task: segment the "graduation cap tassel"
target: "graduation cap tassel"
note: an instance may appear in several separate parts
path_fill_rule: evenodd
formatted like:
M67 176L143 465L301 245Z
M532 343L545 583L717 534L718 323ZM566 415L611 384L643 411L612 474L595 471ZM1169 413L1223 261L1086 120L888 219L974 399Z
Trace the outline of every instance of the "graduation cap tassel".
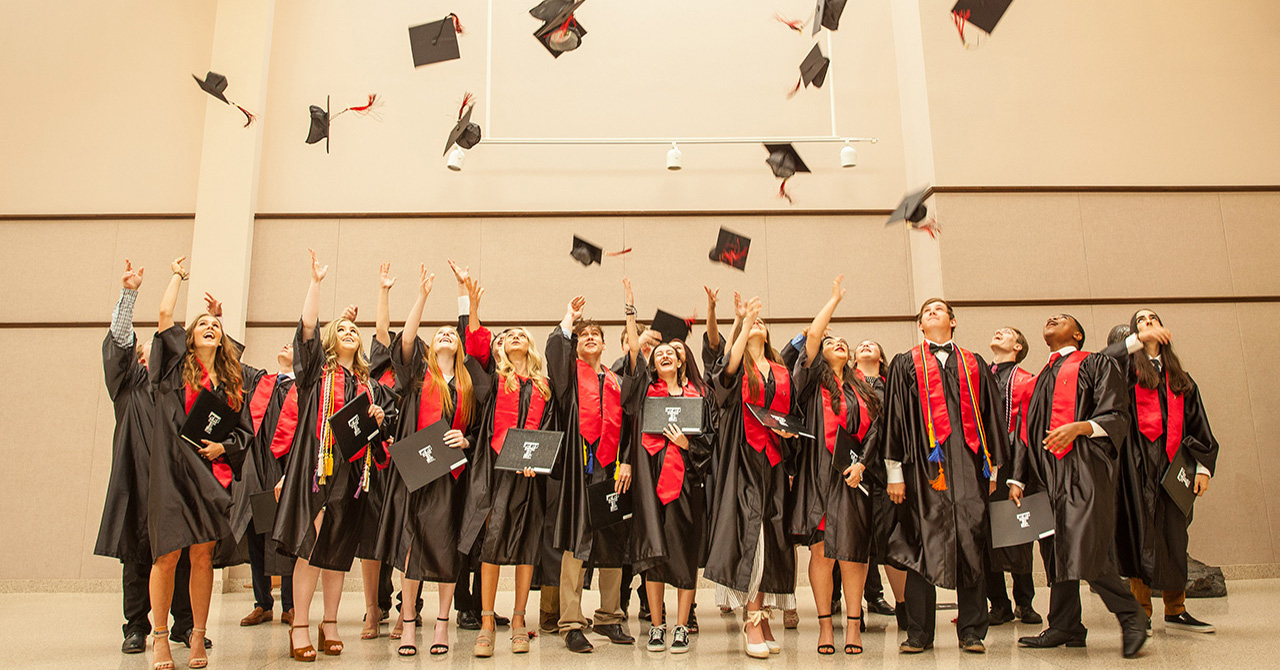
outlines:
M696 324L697 318L696 307L692 316L688 318L684 319L685 324L691 329Z
M918 229L927 232L933 239L937 239L938 234L940 234L940 228L936 220L937 219L931 219L923 225L918 226Z
M787 200L789 204L793 203L793 200L789 193L786 190L786 184L789 178L789 177L783 179L780 185L778 197L783 198Z
M453 13L451 13L446 16L453 21L456 34L460 35L464 34L464 29L462 25L458 16Z
M619 251L609 252L605 252L604 255L608 257L615 257L624 255L629 253L633 250L629 247Z
M967 45L964 35L965 25L971 16L971 10L965 9L952 12L953 21L957 28L962 45Z
M475 104L475 95L469 92L465 92L459 111L458 116L461 119L467 108Z
M786 18L779 13L775 12L774 17L778 22L782 23L797 33L802 33L805 26L805 22L800 20L791 20Z
M794 97L800 90L803 84L803 77L797 80L797 84L787 93L787 98L790 99Z
M246 119L244 126L246 128L250 126L256 118L256 116L248 110L239 104L233 105L238 109L245 115Z
M353 106L342 111L353 111L362 115L368 115L380 102L376 93L372 94L369 94L367 104L360 106Z

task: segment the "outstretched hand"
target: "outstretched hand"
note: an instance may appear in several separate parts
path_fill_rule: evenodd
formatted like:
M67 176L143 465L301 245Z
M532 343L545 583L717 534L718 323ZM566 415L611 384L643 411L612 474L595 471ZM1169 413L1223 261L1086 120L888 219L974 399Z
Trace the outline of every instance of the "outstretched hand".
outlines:
M211 293L207 292L204 294L204 298L206 305L206 312L212 316L220 318L223 314L222 305Z
M470 303L472 310L477 309L484 294L484 290L474 278L467 277L465 281L465 286L468 293Z
M358 306L350 303L342 312L341 318L354 323L356 320L358 313Z
M126 260L126 267L122 279L123 288L133 290L138 290L142 284L143 278L144 268L139 266L135 272L128 258Z
M308 249L311 260L311 275L313 283L320 283L326 276L329 269L328 265L321 265L316 253L313 249Z
M585 298L580 295L574 297L568 304L565 317L569 323L576 322L582 318L586 302Z
M709 306L714 306L718 301L718 288L713 289L708 286L704 285L704 290L707 296Z
M182 256L171 262L171 269L172 273L179 276L184 280L188 279L189 274L183 265L187 258L186 256Z
M746 305L738 291L734 291L733 294L735 317L740 320L745 319L746 311Z
M845 275L841 274L834 279L832 285L832 298L839 303L845 296L848 290L841 287L841 283Z
M389 276L390 266L390 261L385 261L380 264L379 273L379 285L380 289L387 290L391 289L394 285L397 279Z
M424 299L430 295L434 281L434 273L428 273L425 264L420 264L419 277L419 288L420 296Z
M624 302L626 305L634 307L634 298L633 291L630 279L625 276L622 280L624 291Z
M461 267L454 261L450 259L447 262L455 277L456 282L461 285L464 284L469 277L469 266L465 267Z

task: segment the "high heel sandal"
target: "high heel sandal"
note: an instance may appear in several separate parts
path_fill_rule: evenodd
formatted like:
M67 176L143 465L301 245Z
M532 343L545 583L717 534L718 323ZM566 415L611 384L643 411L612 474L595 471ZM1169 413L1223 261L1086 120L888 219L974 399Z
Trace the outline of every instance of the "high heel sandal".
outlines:
M402 642L397 651L398 655L404 657L409 657L416 656L417 652L416 641L416 627L412 631L407 634L402 630L401 638ZM413 626L417 626L416 625L416 618L403 623Z
M833 644L819 644L817 647L817 652L821 655L834 655L835 651L835 648ZM818 615L817 618L820 621L824 619L830 620L832 616L830 613L825 615Z
M476 657L487 658L492 656L494 652L495 640L495 631L483 627L483 618L486 616L495 618L495 628L496 626L496 617L493 611L486 610L481 612L482 627L477 637L473 650L473 655Z
M153 640L153 655L157 644L162 640L168 645L168 636L169 632L167 628L155 629L152 634ZM156 661L153 665L153 670L173 670L174 666L172 659L165 661Z
M193 642L191 648L193 654L198 650L207 654L207 650L205 650L203 639L207 629L193 628L191 635ZM208 664L207 656L198 658L189 658L188 665L189 668L197 669L206 668ZM196 634L199 634L200 638L199 643L194 641Z
M404 621L402 612L398 617L397 622L389 632L389 639L396 640L401 639L402 635ZM416 617L415 622L416 624Z
M743 628L743 636L745 653L751 658L764 659L769 658L771 654L769 646L765 643L751 643L747 631L747 627L752 625L760 627L762 620L768 616L763 610L747 611L747 620Z
M360 639L365 640L370 640L380 638L380 628L381 624L380 619L376 617L370 620L368 607L364 619L365 624L360 635ZM379 609L375 607L374 609Z
M765 639L765 643L769 650L770 654L781 654L781 644L775 640L771 640L766 637ZM772 611L769 607L761 610L765 613L764 619L768 620L772 620ZM770 628L767 635L772 635Z
M514 621L516 617L525 618L525 610L513 610L512 624L511 647L512 653L516 654L527 653L530 651L530 635L525 626L516 627Z
M320 647L325 655L336 656L341 654L343 650L343 645L342 641L338 640L327 639L323 629L324 624L337 624L337 620L323 620L318 627L318 638Z
M449 650L449 645L446 643L433 643L428 650L431 655L440 655L447 654ZM447 638L447 624L450 620L447 618L443 618L437 617L437 626L442 622L446 624L446 640Z
M847 643L844 647L844 653L847 655L857 655L863 653L863 647L857 644ZM857 616L848 616L847 621L855 621L862 622L862 615ZM861 631L861 622L859 625Z
M289 645L290 654L295 661L304 662L314 662L316 656L314 647L310 643L305 647L300 648L293 645L293 630L300 629L309 629L309 624L291 624L291 628L288 641Z

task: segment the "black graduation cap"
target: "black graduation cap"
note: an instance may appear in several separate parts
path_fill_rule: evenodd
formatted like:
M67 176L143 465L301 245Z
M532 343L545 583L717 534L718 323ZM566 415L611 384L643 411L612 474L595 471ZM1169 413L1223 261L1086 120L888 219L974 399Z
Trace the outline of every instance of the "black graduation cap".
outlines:
M798 172L810 172L792 144L773 144L765 143L765 147L770 153L766 160L775 176L784 180L789 178Z
M954 16L965 21L990 34L1010 6L1012 0L959 0L951 10Z
M927 208L923 203L929 190L929 186L918 191L912 192L906 195L891 214L885 225L887 225L899 220L905 220L912 224L918 223L926 217L928 212Z
M227 104L231 104L224 94L228 84L227 78L223 75L210 71L206 75L205 81L193 74L193 78L197 82L201 89L205 91L214 97Z
M602 260L603 252L602 248L584 240L578 236L574 236L571 252L571 256L581 264L588 267L593 263L600 264Z
M812 34L817 34L822 27L834 31L838 29L840 17L846 4L846 0L818 0L812 25Z
M310 118L310 125L309 134L306 140L307 144L315 144L321 140L325 140L326 146L326 153L330 152L328 143L330 118L329 113L329 98L326 96L326 105L324 109L316 105L309 106Z
M544 20L544 24L534 32L534 36L556 59L564 52L573 50L579 47L586 32L573 14L586 0L546 0L530 10L531 15Z
M650 327L661 334L663 343L676 339L687 341L691 329L689 322L682 318L662 310L658 309Z
M479 143L482 135L480 126L470 121L474 105L471 96L468 92L464 98L459 119L450 132L443 155L447 155L450 149L455 143L463 149L469 149Z
M719 231L717 242L709 254L710 260L728 265L736 269L745 270L745 266L749 252L750 238L737 234L722 227Z
M457 35L462 32L461 25L455 14L450 14L441 20L408 28L414 67L461 58Z
M823 85L831 60L823 54L818 44L816 43L800 65L800 71L801 83L806 87L811 84L820 89Z

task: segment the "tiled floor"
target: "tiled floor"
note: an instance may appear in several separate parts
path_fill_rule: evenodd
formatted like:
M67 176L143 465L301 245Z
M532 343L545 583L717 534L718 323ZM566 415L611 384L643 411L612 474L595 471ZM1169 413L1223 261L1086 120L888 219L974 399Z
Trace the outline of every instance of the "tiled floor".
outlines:
M511 656L502 629L494 659L476 659L469 655L476 633L451 629L452 652L442 658L425 655L431 638L419 636L421 655L413 659L399 659L385 633L377 641L360 641L361 594L344 594L341 631L348 648L340 657L321 657L313 667L357 669L380 668L493 666L499 668L563 670L642 667L716 670L733 668L888 667L927 668L1077 668L1092 667L1243 668L1256 669L1280 667L1280 580L1243 580L1229 582L1229 598L1190 601L1191 613L1218 626L1216 635L1202 635L1164 630L1161 616L1156 616L1155 635L1137 661L1122 660L1118 626L1096 597L1084 592L1085 623L1090 629L1087 649L1028 650L1016 648L1016 636L1038 633L1038 627L1008 624L990 630L986 656L962 655L954 644L949 611L939 611L938 648L919 656L901 657L895 648L901 638L891 617L871 616L864 642L866 653L859 657L817 656L815 610L808 589L801 589L801 628L781 634L783 653L768 660L748 660L741 651L740 618L718 615L712 590L699 591L702 632L695 637L691 653L682 656L649 653L640 646L610 646L604 638L591 635L597 651L588 655L571 655L557 638L537 638L529 655ZM146 670L151 667L151 654L127 656L120 654L119 594L4 594L0 596L0 668L110 668ZM252 628L240 628L237 621L252 608L252 596L247 592L214 595L209 630L216 647L210 653L210 668L295 668L286 653L287 629L277 621ZM642 643L648 627L635 622L633 601L629 629ZM499 593L498 611L511 610L511 592ZM178 668L185 668L186 649L177 644L174 653ZM1047 607L1048 590L1037 591L1036 606L1043 613ZM432 597L423 616L433 616ZM843 640L843 631L836 629L837 644ZM587 596L587 604L595 606L594 594ZM529 612L537 610L534 595Z

